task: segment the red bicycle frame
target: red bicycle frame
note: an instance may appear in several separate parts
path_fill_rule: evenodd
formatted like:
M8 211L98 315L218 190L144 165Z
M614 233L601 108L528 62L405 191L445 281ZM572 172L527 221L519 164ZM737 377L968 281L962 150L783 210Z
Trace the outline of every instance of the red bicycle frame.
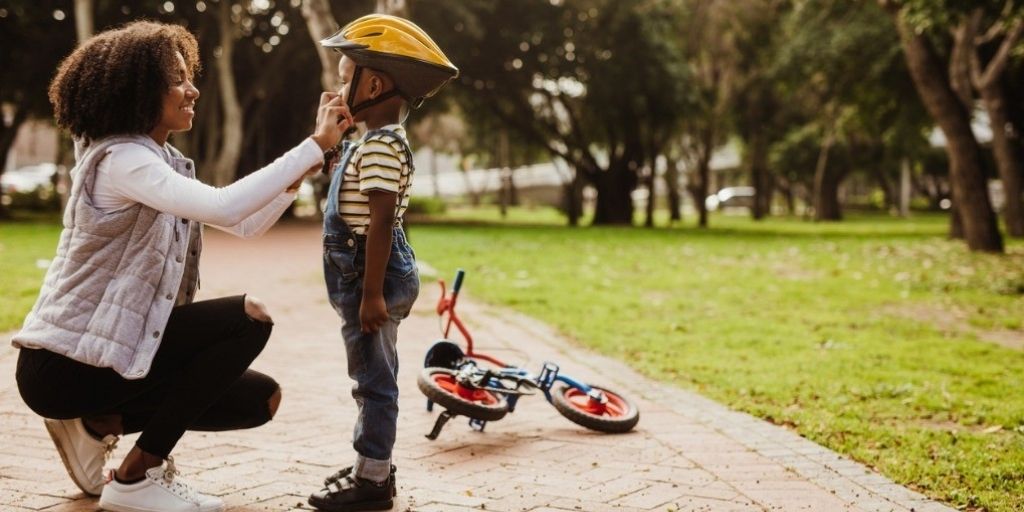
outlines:
M446 339L449 339L451 327L454 325L466 341L466 347L465 356L475 359L489 362L503 368L509 366L505 363L493 357L483 354L474 352L473 338L467 327L463 323L455 311L462 275L461 270L456 278L454 287L450 298L447 294L445 280L438 280L441 288L441 294L436 307L437 314L443 318L446 313L448 316L447 321L444 325L443 334Z

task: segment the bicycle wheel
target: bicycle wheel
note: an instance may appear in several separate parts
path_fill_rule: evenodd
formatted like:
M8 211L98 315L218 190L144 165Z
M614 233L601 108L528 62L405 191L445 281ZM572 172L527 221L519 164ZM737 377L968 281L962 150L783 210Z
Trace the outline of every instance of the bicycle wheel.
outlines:
M452 413L462 415L482 421L495 421L504 417L508 411L508 403L504 396L490 391L466 387L459 384L456 379L457 371L446 368L430 367L422 370L418 377L417 382L420 390L432 401L444 407Z
M600 386L590 386L603 392L607 399L604 404L591 399L587 394L577 388L566 385L561 385L552 394L552 404L560 414L575 423L592 430L608 433L623 433L632 430L639 421L639 411L634 403L620 394Z

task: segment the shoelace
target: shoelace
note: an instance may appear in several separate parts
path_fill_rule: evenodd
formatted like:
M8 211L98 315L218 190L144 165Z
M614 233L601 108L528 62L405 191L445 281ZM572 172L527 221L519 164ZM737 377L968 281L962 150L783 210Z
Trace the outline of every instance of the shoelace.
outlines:
M177 470L172 456L168 456L166 462L163 475L163 480L166 488L184 500L197 504L199 503L199 495L198 491L185 482L174 478L180 474Z
M104 450L104 460L107 461L111 458L113 451L117 448L117 444L119 440L119 437L112 435L108 435L102 440L105 445Z

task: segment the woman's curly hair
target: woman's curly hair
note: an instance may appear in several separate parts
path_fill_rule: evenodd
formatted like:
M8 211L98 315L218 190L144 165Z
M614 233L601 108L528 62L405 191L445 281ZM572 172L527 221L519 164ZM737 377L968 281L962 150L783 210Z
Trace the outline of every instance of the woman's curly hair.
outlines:
M49 88L49 100L53 106L57 125L70 131L75 137L96 140L110 135L150 133L161 118L163 97L172 84L177 82L176 72L177 66L176 51L183 56L190 80L199 70L198 44L195 37L182 26L145 21L137 21L96 35L83 43L62 61Z

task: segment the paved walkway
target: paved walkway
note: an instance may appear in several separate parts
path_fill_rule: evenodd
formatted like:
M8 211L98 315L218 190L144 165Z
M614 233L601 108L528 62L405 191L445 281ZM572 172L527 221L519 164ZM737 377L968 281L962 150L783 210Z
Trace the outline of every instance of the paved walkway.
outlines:
M539 397L525 397L515 413L477 433L461 419L451 421L437 441L424 439L437 415L426 412L415 382L425 349L440 335L432 308L438 294L434 284L425 285L415 312L403 325L400 340L402 406L396 452L400 498L394 510L431 512L490 511L793 511L952 511L857 464L781 428L728 409L693 393L651 382L615 361L580 351L544 325L514 313L473 303L471 275L460 309L485 349L536 370L544 360L556 361L571 375L622 390L638 400L642 418L634 433L606 436L575 427ZM318 227L292 223L278 227L261 239L244 241L209 230L204 257L201 298L248 292L266 300L277 324L269 345L253 367L278 378L285 392L276 420L256 430L216 434L188 433L175 452L179 468L203 490L222 496L234 511L284 511L304 508L305 498L326 475L351 461L350 432L355 411L345 370L337 317L325 300L321 280ZM96 510L96 501L82 496L67 477L41 422L21 402L13 382L16 351L8 347L9 334L0 336L0 374L8 376L0 394L0 502L2 511L43 510L57 512ZM117 459L133 444L131 438L122 440Z

